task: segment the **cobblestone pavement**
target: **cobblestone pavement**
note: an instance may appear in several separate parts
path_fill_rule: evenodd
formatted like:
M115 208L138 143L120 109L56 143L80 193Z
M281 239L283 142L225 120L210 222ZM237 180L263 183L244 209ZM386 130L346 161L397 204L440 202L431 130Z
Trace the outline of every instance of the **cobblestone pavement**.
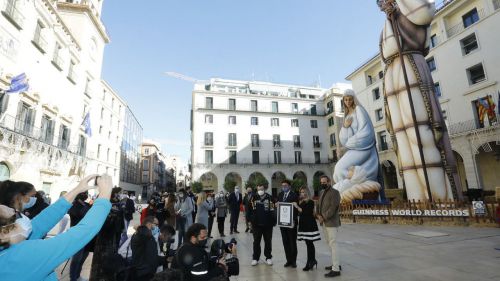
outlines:
M500 228L413 226L366 224L344 224L340 230L338 238L339 255L342 267L342 275L332 280L374 281L381 280L455 280L500 280ZM329 256L329 248L323 240L315 242L318 268L308 272L301 271L306 261L306 248L304 242L298 242L298 257L296 269L284 268L285 257L279 228L274 229L272 242L274 266L266 266L262 257L257 266L251 266L253 235L244 232L244 223L240 215L239 234L226 236L226 241L235 236L238 242L238 254L240 261L240 275L230 280L255 281L268 281L279 280L294 281L325 280L333 278L324 278L324 267L331 264ZM89 255L81 276L88 279L92 255ZM69 263L60 280L69 280ZM213 238L218 238L216 225L214 225ZM226 219L226 235L229 233L229 219Z

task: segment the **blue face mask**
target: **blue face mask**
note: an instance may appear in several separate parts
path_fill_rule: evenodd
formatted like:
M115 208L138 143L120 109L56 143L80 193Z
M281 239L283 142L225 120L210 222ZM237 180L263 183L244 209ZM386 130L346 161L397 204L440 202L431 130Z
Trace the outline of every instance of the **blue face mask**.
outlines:
M23 210L30 208L34 206L36 202L36 197L30 197L29 201L26 203L23 202Z
M159 236L160 232L160 230L158 226L154 226L151 231L152 231L152 235L156 238Z
M289 191L290 189L290 187L288 186L284 187L282 187L283 192L285 192L285 193Z

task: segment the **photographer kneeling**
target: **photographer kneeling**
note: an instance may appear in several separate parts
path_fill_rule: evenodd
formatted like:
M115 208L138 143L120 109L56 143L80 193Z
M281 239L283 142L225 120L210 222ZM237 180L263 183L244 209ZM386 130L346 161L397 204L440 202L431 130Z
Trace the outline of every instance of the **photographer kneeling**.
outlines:
M222 276L227 278L229 281L228 274L229 274L228 269L222 257L217 259L210 259L209 255L205 249L207 242L207 232L206 227L202 224L196 223L189 227L186 233L186 242L178 249L172 264L172 268L177 268L183 271L185 280L209 280L210 278ZM236 255L236 247L235 245L231 247Z

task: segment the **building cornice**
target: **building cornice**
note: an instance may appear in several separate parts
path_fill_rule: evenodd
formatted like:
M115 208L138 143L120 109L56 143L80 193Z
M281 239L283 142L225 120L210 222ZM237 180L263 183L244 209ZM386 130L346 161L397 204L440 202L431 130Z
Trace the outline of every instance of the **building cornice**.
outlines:
M314 102L321 102L324 100L323 96L318 96L317 95L318 99L298 98L284 96L262 95L246 93L235 93L231 92L213 91L194 90L192 94L198 94L218 96L222 95L232 97L242 97L252 99L263 99L276 100L276 99L292 101L307 102L311 103Z
M372 57L363 63L358 67L350 74L345 78L346 80L351 81L352 77L357 74L357 73L363 69L365 69L365 65L366 66L370 64L379 60L380 60L380 55L377 51L377 54L376 54Z
M324 114L318 114L314 115L308 114L295 113L287 112L289 113L283 112L271 112L244 110L238 110L218 109L196 108L195 111L202 112L213 112L226 113L230 115L231 113L238 114L248 114L249 116L274 115L288 116L295 117L310 117L314 119L315 118L328 116Z
M75 45L79 51L81 51L81 47L78 43L78 42L70 31L69 29L62 18L60 16L53 4L48 0L42 0L43 2L50 11L56 18L58 23L61 24L62 29L63 29L70 38L73 44L75 44Z
M99 18L94 14L89 6L84 4L71 3L67 2L57 2L57 8L63 10L75 12L82 12L87 13L87 14L90 18L99 32L105 43L109 43L110 39L106 32L104 26Z

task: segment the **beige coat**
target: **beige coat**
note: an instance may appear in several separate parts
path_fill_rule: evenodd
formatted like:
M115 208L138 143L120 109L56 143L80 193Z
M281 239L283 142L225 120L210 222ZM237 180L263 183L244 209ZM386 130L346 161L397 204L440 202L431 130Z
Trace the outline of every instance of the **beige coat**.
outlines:
M323 224L327 227L338 227L341 225L339 212L340 206L340 196L339 191L330 187L322 191L321 191L318 203L318 209L317 207L318 214L322 216L324 221Z

